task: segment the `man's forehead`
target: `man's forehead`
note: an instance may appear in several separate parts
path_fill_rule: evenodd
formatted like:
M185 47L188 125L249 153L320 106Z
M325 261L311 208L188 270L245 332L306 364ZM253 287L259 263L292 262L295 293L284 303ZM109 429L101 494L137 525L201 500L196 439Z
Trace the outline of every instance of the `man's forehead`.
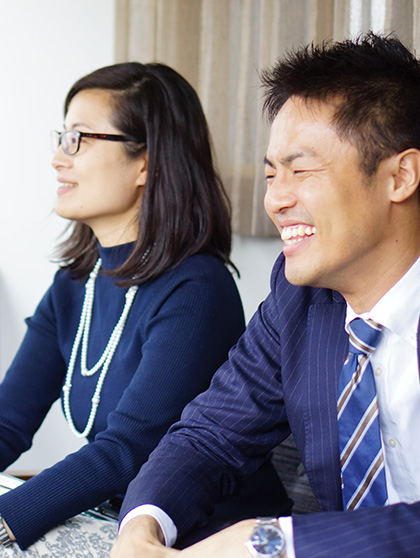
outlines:
M270 127L272 127L280 120L298 122L300 120L321 121L329 125L331 124L334 118L337 107L337 104L332 102L315 99L292 96L286 101L277 113Z
M272 161L273 157L279 158L288 164L298 157L307 156L315 156L318 152L316 138L328 134L331 138L339 139L332 123L334 112L334 108L331 104L320 101L292 97L281 108L274 119L271 126L266 160Z

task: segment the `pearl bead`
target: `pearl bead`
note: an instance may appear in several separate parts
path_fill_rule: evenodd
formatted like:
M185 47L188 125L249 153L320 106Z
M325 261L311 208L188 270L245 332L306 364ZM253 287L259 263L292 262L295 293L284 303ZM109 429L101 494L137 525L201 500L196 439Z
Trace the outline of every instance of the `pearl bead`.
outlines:
M99 258L85 285L85 293L79 325L73 345L63 391L63 404L65 417L73 433L80 438L88 436L93 426L100 400L100 395L110 364L124 329L127 318L139 286L129 287L125 297L125 304L121 315L113 330L103 353L95 365L89 370L87 366L87 358L90 328L93 310L95 284L101 265L101 259ZM84 431L80 432L76 429L71 412L70 401L71 382L74 372L78 351L81 343L81 374L86 377L92 376L102 368L101 372L98 378L92 401L91 410Z

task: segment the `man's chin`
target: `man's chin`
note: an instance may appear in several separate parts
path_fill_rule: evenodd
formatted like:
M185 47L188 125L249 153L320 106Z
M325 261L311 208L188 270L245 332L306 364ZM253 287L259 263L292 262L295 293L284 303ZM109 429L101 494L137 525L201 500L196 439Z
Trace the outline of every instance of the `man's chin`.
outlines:
M305 268L301 266L297 267L293 265L289 265L286 258L285 269L285 276L288 282L294 286L307 287L319 287L319 277L317 281L316 275L308 272L308 268Z
M288 273L286 268L285 276L288 282L293 285L296 286L309 286L307 281L308 279L301 274L293 273Z

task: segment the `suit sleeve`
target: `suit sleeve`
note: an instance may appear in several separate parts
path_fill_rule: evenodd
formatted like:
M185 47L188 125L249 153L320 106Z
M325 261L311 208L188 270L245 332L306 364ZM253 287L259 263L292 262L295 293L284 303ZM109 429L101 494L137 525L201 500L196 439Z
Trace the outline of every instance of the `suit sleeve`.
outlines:
M378 558L378 556L389 558L418 558L420 554L420 503L412 504L397 504L390 506L369 508L353 511L339 512L324 512L294 517L294 538L296 554L296 558L329 558L336 555L342 558L354 558L362 556L366 558Z
M130 485L121 512L121 517L137 506L143 504L153 504L164 510L174 521L181 535L202 524L213 510L213 506L221 497L230 495L236 487L260 467L270 450L289 434L282 396L279 340L272 320L277 311L274 299L271 295L260 307L237 344L230 352L229 359L216 373L208 390L199 396L184 409L180 422L173 426Z

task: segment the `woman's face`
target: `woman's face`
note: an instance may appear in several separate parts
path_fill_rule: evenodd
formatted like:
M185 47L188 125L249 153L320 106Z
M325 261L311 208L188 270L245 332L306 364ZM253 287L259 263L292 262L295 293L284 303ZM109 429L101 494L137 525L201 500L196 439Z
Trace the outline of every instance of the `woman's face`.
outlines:
M111 246L136 240L138 232L138 216L147 175L147 154L135 159L128 158L122 143L82 137L79 150L75 155L66 155L60 145L53 158L52 164L57 173L58 186L55 212L62 217L84 223L92 229L102 246ZM112 108L110 92L104 90L82 90L72 99L65 119L64 128L83 132L113 134L122 134L111 122Z

